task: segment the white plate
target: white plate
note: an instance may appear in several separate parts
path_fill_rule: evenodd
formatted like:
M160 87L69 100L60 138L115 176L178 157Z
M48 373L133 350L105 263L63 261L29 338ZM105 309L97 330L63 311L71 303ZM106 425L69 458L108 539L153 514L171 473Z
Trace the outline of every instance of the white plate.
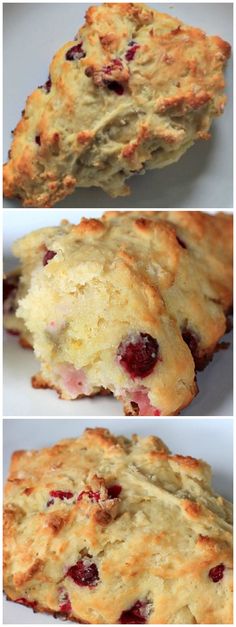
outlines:
M228 62L226 73L228 104L222 117L215 121L212 128L212 138L209 142L200 141L185 154L179 162L160 170L149 172L142 177L137 176L130 179L132 192L129 197L112 199L98 189L80 189L57 205L59 207L98 207L110 208L143 207L186 208L225 207L229 208L233 206L232 193L233 178L232 171L232 61ZM84 3L23 3L5 3L4 8L4 156L6 160L11 140L11 131L19 120L27 96L39 85L44 83L48 75L48 68L53 55L65 42L71 40L83 22L85 11L90 4ZM198 3L150 3L153 7L178 17L187 23L204 29L208 34L219 35L227 41L232 43L233 12L231 3ZM17 207L21 204L15 199L4 201L4 207Z
M153 419L106 419L69 420L51 419L28 419L4 420L4 476L6 476L11 454L15 449L26 449L39 448L51 445L63 437L78 437L87 426L92 427L99 426L108 428L114 433L129 436L134 432L143 435L153 434L159 436L168 446L172 452L204 459L213 467L213 488L226 498L232 500L233 448L233 421L229 419L199 419L195 420L181 419ZM21 624L60 623L60 620L47 615L33 614L31 610L8 601L4 600L3 606L4 612L4 624Z
M112 397L97 397L90 399L83 399L76 401L64 401L59 399L55 391L49 390L36 390L31 387L30 378L40 369L32 351L22 349L15 338L5 333L4 340L4 385L3 389L4 407L4 416L89 416L93 415L102 416L123 416L121 404ZM181 415L198 416L233 416L233 372L232 363L233 357L232 342L233 338L231 333L225 337L225 342L230 342L230 347L215 354L212 362L202 373L198 373L199 394L188 408L182 411ZM18 210L4 211L3 227L4 231L4 243L5 271L17 265L11 254L11 245L14 240L32 230L43 226L56 225L65 217L65 211L61 210ZM66 212L66 217L72 222L78 222L83 215L100 217L101 211L91 210L87 211L75 210Z

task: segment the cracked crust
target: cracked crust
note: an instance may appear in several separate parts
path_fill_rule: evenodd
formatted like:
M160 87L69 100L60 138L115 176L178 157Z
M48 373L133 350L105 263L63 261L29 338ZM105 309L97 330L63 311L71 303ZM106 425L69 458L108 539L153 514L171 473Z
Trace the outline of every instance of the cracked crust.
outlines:
M13 454L8 479L5 486L4 527L4 591L10 600L22 599L34 605L34 610L60 615L61 590L70 601L71 609L64 616L77 622L97 624L119 624L122 612L127 611L138 601L148 601L148 612L143 622L154 624L232 624L232 508L230 503L212 491L210 467L204 462L189 456L173 455L159 438L152 436L142 438L135 436L130 440L122 436L116 437L104 428L88 429L78 439L65 439L51 447L35 451L17 451ZM71 566L89 554L97 567L99 578L96 587L79 586L66 574ZM217 582L213 582L209 575L210 570L220 564L224 564L224 576ZM69 500L54 499L53 503L49 501L52 490L69 491ZM118 485L121 489L118 497L108 498L108 486ZM99 499L90 499L88 490L100 495Z
M122 401L127 415L174 415L189 404L198 391L195 371L202 369L222 346L218 344L228 327L228 314L232 305L232 215L220 213L214 216L194 211L133 212L108 212L99 220L82 219L79 224L73 225L64 220L59 227L41 229L24 237L14 245L14 252L22 261L22 278L14 298L16 311L11 322L13 330L18 320L21 325L23 337L27 337L41 363L41 373L32 379L34 387L48 387L57 390L61 398L72 399L101 393L101 389L109 391ZM152 372L143 378L132 378L122 367L118 359L118 348L127 337L145 332L158 342L158 360ZM44 265L46 251L53 251L53 257ZM9 304L7 299L4 306L8 312Z
M85 23L78 33L76 42L68 42L55 54L49 69L50 79L28 97L21 120L16 127L8 161L4 167L4 196L21 198L23 206L50 207L79 187L98 186L113 197L129 194L126 178L145 169L160 168L177 161L195 141L209 139L212 120L222 114L226 100L224 92L224 66L230 54L230 45L217 36L208 37L202 30L187 25L172 16L159 13L145 5L128 3L108 3L90 8L87 12ZM65 55L76 46L81 49L74 60L68 60Z

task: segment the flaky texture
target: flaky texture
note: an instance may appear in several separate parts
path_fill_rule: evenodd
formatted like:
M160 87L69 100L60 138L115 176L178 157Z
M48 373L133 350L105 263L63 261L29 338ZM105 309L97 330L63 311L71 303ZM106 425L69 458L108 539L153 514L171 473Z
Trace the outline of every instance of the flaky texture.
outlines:
M186 25L174 17L159 13L143 4L106 3L87 10L85 25L80 30L75 41L68 42L56 53L50 66L50 76L45 85L36 89L27 100L21 120L15 130L8 163L4 166L4 193L6 197L20 197L24 206L49 207L72 192L77 187L100 187L113 197L130 193L124 181L134 173L143 173L144 169L160 168L176 161L198 139L208 139L212 119L223 112L226 99L224 92L224 65L230 54L230 46L218 36L207 37L203 31Z
M214 215L191 211L167 211L163 212L107 212L100 220L83 218L79 224L72 225L65 221L58 227L50 227L33 232L14 244L14 253L21 259L22 273L17 300L16 318L25 324L26 339L32 343L36 356L41 361L41 373L32 380L35 387L54 387L63 399L74 399L84 395L90 396L107 389L123 402L125 414L154 415L174 415L190 403L197 392L195 369L201 369L211 358L226 330L228 312L232 304L232 216L221 213Z
M9 598L33 607L35 611L62 613L78 622L114 624L121 622L160 624L232 623L232 505L211 490L211 468L201 460L171 454L161 440L153 436L142 438L133 435L132 440L112 436L106 429L86 429L81 438L63 440L54 446L37 451L19 451L13 454L8 480L5 489L4 574L4 590ZM85 572L83 582L71 567L82 563L93 571L89 586ZM142 620L134 620L131 609L138 606Z

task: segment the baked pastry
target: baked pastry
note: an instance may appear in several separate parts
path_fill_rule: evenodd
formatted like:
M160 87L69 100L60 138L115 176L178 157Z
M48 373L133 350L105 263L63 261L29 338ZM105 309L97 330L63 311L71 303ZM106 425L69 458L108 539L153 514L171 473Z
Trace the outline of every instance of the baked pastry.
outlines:
M153 436L142 438L133 435L132 440L113 436L106 429L87 429L79 439L66 439L51 447L36 451L18 451L13 454L9 475L5 490L4 571L4 589L8 598L38 611L59 614L79 622L97 624L139 623L162 624L232 624L232 508L230 503L212 491L210 467L201 460L171 454L161 440Z
M228 313L232 304L232 215L226 214L208 215L197 211L123 212L106 212L101 219L83 219L76 226L64 221L60 226L40 229L22 238L14 244L14 254L21 259L22 274L16 318L22 320L41 366L41 373L33 378L33 386L55 388L63 399L74 399L84 395L88 396L109 391L123 402L125 413L129 415L173 415L191 402L197 392L195 369L201 369L211 358L226 330Z
M174 17L159 13L145 4L129 3L108 3L92 7L87 11L85 25L81 28L74 41L67 42L53 57L47 82L35 90L27 100L21 119L15 130L8 163L4 166L4 196L19 197L25 206L38 207L52 206L79 187L99 186L114 198L129 193L125 180L134 173L143 173L145 169L159 168L175 162L198 139L208 139L212 120L223 112L226 99L224 92L224 65L230 54L230 45L217 36L207 37L203 31L186 25Z

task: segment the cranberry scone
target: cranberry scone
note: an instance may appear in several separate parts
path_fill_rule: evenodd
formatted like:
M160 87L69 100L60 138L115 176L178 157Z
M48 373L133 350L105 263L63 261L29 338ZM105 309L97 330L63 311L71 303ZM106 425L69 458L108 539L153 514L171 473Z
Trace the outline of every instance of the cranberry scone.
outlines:
M8 598L40 612L50 612L82 623L101 624L194 624L232 624L232 508L230 503L211 490L211 468L203 461L179 455L172 455L160 439L153 436L142 438L134 435L131 440L113 436L107 429L86 429L81 438L64 440L51 447L36 451L18 451L13 454L8 480L5 487L4 536L4 589Z
M230 45L217 36L208 36L201 30L189 26L172 16L160 13L144 4L130 3L108 3L92 7L87 11L85 23L74 40L67 43L55 54L50 67L48 80L28 97L21 120L16 127L8 161L4 168L4 193L6 197L19 197L24 206L50 207L79 187L98 186L114 197L130 193L125 181L134 173L143 173L145 169L160 168L177 161L197 139L209 139L212 120L223 112L226 99L224 92L224 66L230 54Z
M14 244L14 253L21 260L22 275L16 296L17 308L12 321L13 330L15 326L14 319L23 322L22 339L31 343L41 364L41 372L33 378L33 386L54 388L64 400L109 392L122 401L127 415L173 415L188 405L197 393L195 369L201 369L211 358L227 328L227 315L232 304L232 216L222 213L211 215L196 211L120 212L106 212L101 219L83 219L76 225L63 221L60 226L40 229L22 238Z

